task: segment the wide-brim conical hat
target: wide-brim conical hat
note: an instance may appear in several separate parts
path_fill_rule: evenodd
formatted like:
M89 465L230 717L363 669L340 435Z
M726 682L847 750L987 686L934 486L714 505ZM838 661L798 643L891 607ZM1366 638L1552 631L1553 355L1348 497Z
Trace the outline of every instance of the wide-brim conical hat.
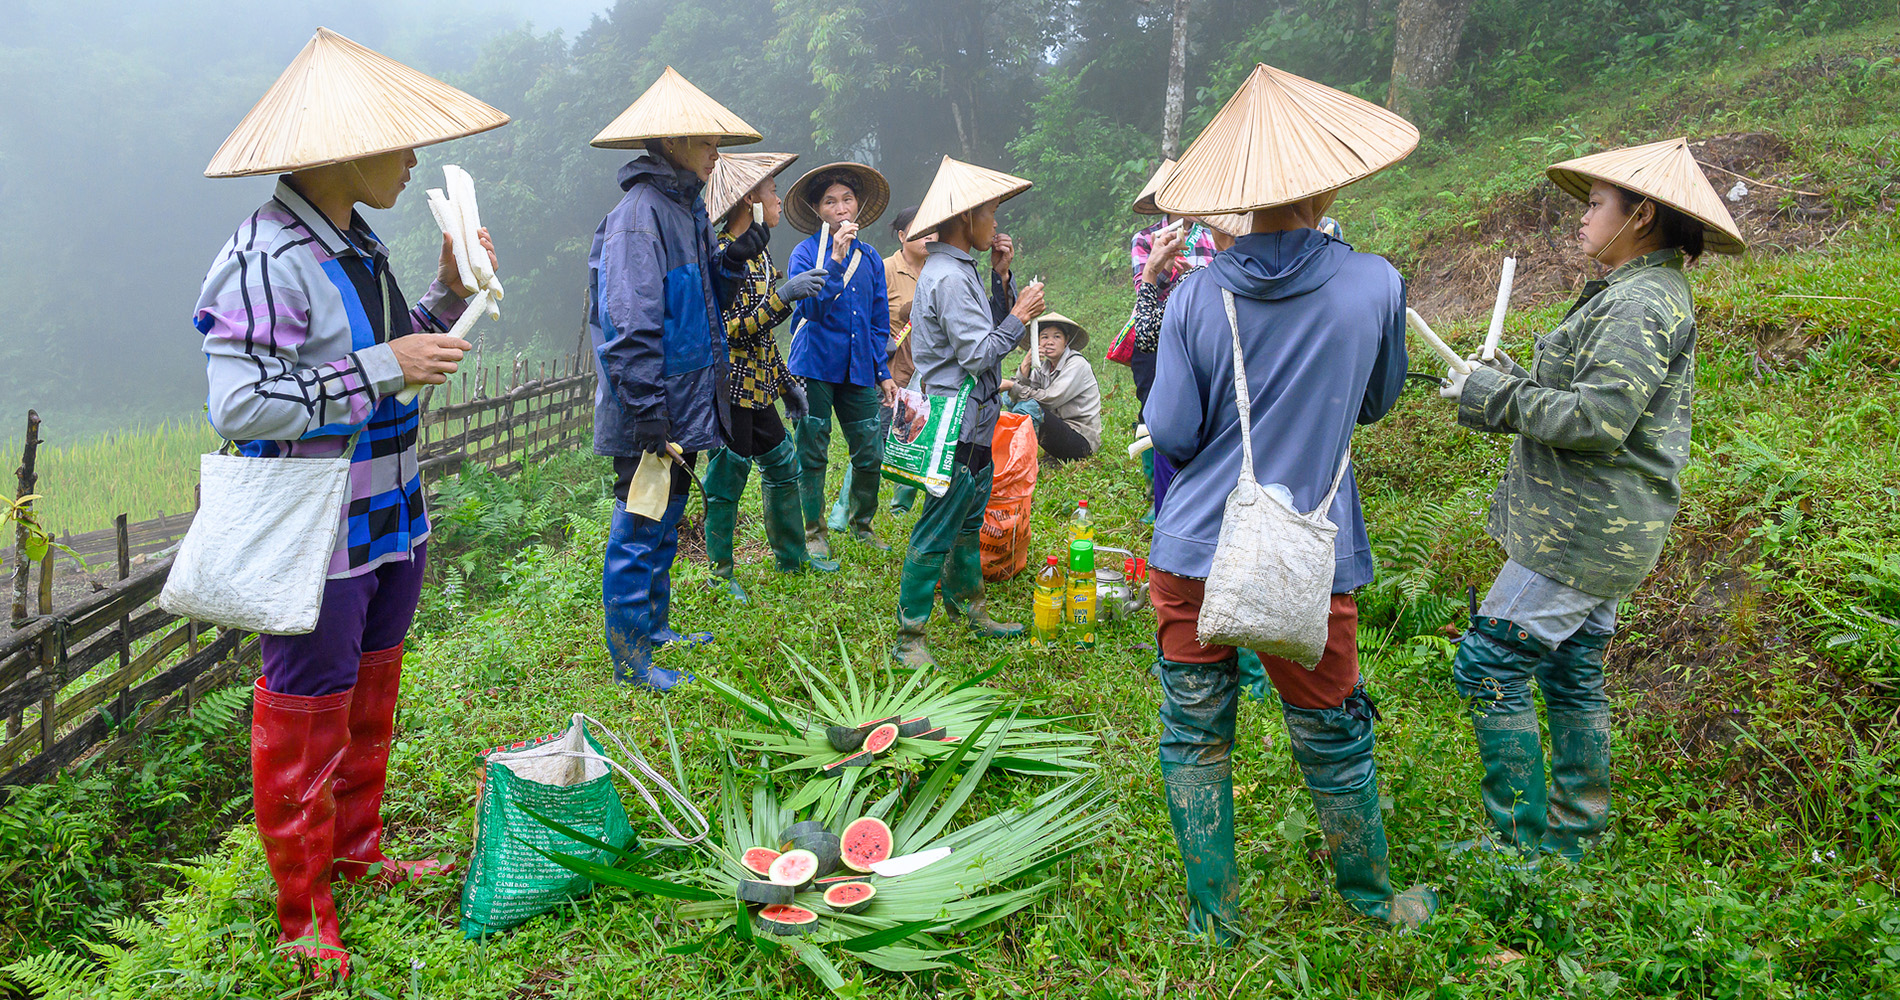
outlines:
M1032 182L1023 178L960 161L945 155L935 176L912 222L911 231L930 232L937 230L949 219L991 201L1004 201L1031 188Z
M1686 136L1658 142L1608 151L1565 161L1547 168L1547 176L1562 189L1587 204L1593 181L1603 180L1638 193L1691 216L1704 225L1706 249L1719 253L1740 254L1747 248L1732 217L1688 148Z
M763 136L732 112L690 83L669 65L661 75L646 91L594 137L590 144L595 147L631 149L643 145L647 140L674 137L717 136L721 147L759 142Z
M1204 215L1196 218L1205 225L1235 239L1248 235L1252 232L1254 217L1252 213Z
M1155 200L1158 209L1172 214L1197 216L1249 212L1293 203L1340 188L1374 174L1409 155L1420 141L1417 129L1400 116L1367 101L1261 63L1180 158Z
M221 178L288 172L442 142L507 125L509 116L467 94L321 26L293 61L220 146L205 170L206 177Z
M1087 331L1076 321L1056 312L1045 312L1035 320L1038 328L1056 327L1066 335L1068 349L1079 351L1087 345L1089 337Z
M809 184L822 175L837 172L850 173L858 182L858 212L855 220L861 229L867 228L879 218L889 205L890 191L888 182L878 171L864 164L847 161L840 161L823 165L808 171L796 181L782 197L785 217L796 230L809 234L818 232L823 221L817 216L812 200L822 196L823 191L807 191Z
M709 218L716 224L750 191L767 178L778 174L798 158L796 153L726 153L719 157L707 186L706 201Z
M1176 165L1176 160L1164 158L1131 205L1131 209L1135 214L1150 215L1165 214L1155 203L1155 196L1170 177Z

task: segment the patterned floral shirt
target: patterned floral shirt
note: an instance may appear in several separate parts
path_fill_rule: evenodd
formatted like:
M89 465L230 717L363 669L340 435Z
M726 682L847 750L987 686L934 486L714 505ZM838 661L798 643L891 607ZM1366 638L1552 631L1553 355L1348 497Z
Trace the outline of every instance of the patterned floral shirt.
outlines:
M778 398L786 381L791 379L773 333L774 328L792 314L793 307L779 298L774 285L783 275L775 268L768 248L748 263L746 281L739 285L723 314L731 362L730 387L733 405L759 410L770 408ZM718 251L722 253L735 237L722 230L718 235Z

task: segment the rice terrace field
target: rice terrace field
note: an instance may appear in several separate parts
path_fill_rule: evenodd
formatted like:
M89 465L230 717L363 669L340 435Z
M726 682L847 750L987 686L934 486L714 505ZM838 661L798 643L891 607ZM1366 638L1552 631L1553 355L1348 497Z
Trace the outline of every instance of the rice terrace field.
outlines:
M1071 852L1002 884L1021 908L927 935L941 954L911 970L878 969L836 943L801 961L795 939L739 934L720 904L606 884L508 932L470 941L459 929L461 874L377 894L354 884L337 889L354 974L342 984L311 983L274 958L273 886L250 814L248 693L227 692L153 734L131 758L16 791L0 808L0 996L151 998L965 998L1866 998L1900 996L1900 303L1900 15L1888 10L1841 28L1773 34L1684 68L1657 64L1527 94L1349 192L1333 208L1356 248L1386 254L1409 279L1410 300L1456 345L1480 341L1501 256L1518 255L1518 290L1503 346L1518 359L1564 317L1589 263L1569 245L1574 206L1542 180L1547 162L1656 136L1692 135L1701 161L1749 180L1732 208L1756 252L1692 268L1698 318L1694 443L1681 512L1656 573L1623 604L1607 662L1616 734L1611 832L1583 862L1521 870L1451 847L1484 829L1470 719L1451 681L1452 632L1504 558L1481 529L1509 440L1460 431L1436 391L1414 382L1389 418L1357 432L1353 452L1380 574L1359 596L1362 669L1381 712L1377 759L1395 886L1433 885L1442 906L1422 930L1398 934L1354 917L1333 889L1325 845L1276 703L1243 698L1234 766L1244 937L1229 949L1185 933L1182 869L1158 774L1153 612L1103 624L1094 650L1032 654L1025 643L982 643L939 615L930 628L946 689L971 680L1004 694L992 731L1030 718L1092 739L1074 778L996 762L966 790L911 760L863 787L939 802L949 832L997 817L1032 815ZM740 506L737 567L752 603L738 606L709 587L698 499L688 509L671 619L718 640L659 656L699 679L664 696L615 686L602 640L601 559L613 510L609 463L574 453L506 479L473 469L438 485L430 578L411 638L384 813L399 856L472 856L480 750L560 729L579 711L610 725L713 818L716 841L762 782L788 800L800 787L744 737L771 724L718 690L724 683L756 703L810 704L806 674L901 688L910 678L887 667L903 538L917 515L879 513L875 528L893 552L835 539L843 573L790 576L770 572L755 475ZM1053 306L1087 326L1104 394L1103 449L1087 461L1043 468L1035 490L1031 567L1056 550L1076 501L1089 499L1099 544L1146 552L1146 483L1126 454L1138 412L1128 371L1100 357L1130 310L1124 213L1107 226L1057 231L1030 251ZM75 532L189 507L197 456L218 440L196 415L160 426L41 446L42 521ZM721 861L706 850L668 846L646 803L624 795L640 843L618 869L671 886L708 884ZM1038 125L1085 147L1100 122L1043 97ZM1012 142L1020 173L1059 176L1074 147ZM1033 573L990 586L998 618L1028 618ZM986 861L1034 834L1026 825L988 843ZM1438 362L1415 348L1411 368L1437 375ZM845 457L834 435L831 491Z

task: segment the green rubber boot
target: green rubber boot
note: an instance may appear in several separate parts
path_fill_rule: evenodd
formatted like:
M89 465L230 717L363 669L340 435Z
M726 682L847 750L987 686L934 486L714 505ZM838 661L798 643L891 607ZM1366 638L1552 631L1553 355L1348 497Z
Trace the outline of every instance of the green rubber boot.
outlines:
M1225 946L1236 943L1241 881L1237 870L1231 761L1208 764L1163 763L1161 767L1171 824L1181 853L1188 892L1188 928L1195 935L1211 934L1216 942Z
M1578 713L1550 710L1551 764L1547 827L1541 844L1544 851L1575 861L1580 860L1585 850L1593 845L1607 827L1610 798L1610 764L1611 722L1609 709Z
M897 615L899 640L891 654L896 663L906 668L921 669L935 666L935 661L926 641L926 627L934 606L936 586L943 571L944 556L908 554L901 571Z
M1473 716L1474 732L1484 770L1480 785L1482 804L1495 833L1490 844L1459 845L1463 848L1480 847L1511 852L1532 859L1541 848L1546 828L1547 797L1543 753L1535 710L1530 711Z
M850 449L850 472L844 484L847 519L854 539L878 551L888 552L892 547L877 537L872 528L872 521L877 510L881 479L882 450L881 421L875 417L845 425L843 431Z
M806 417L799 424L795 448L800 468L799 491L807 549L812 556L830 559L825 520L825 478L830 437L830 418Z
M807 547L803 523L799 483L800 472L792 442L785 440L757 460L761 474L766 536L774 555L777 568L782 572L797 573L810 569L828 573L838 571L840 564L830 559L811 555Z
M738 506L752 464L727 448L718 448L711 453L701 481L705 505L705 540L713 586L724 590L740 604L749 603L748 595L734 577L733 549Z
M1020 636L1025 630L1023 623L995 621L988 613L981 564L980 533L964 532L957 535L945 564L943 576L943 593L946 612L953 617L964 616L977 637L989 639L1005 639Z

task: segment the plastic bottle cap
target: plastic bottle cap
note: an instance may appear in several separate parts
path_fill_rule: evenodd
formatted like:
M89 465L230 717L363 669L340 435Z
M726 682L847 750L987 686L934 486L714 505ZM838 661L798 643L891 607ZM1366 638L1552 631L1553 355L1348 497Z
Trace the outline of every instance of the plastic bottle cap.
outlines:
M1089 504L1089 500L1084 499L1080 501L1078 507L1086 509Z
M1051 566L1058 566L1060 561L1058 556L1052 555L1047 557L1046 565Z
M1094 561L1094 542L1087 540L1077 540L1071 543L1069 567L1072 572L1093 572L1095 568Z

